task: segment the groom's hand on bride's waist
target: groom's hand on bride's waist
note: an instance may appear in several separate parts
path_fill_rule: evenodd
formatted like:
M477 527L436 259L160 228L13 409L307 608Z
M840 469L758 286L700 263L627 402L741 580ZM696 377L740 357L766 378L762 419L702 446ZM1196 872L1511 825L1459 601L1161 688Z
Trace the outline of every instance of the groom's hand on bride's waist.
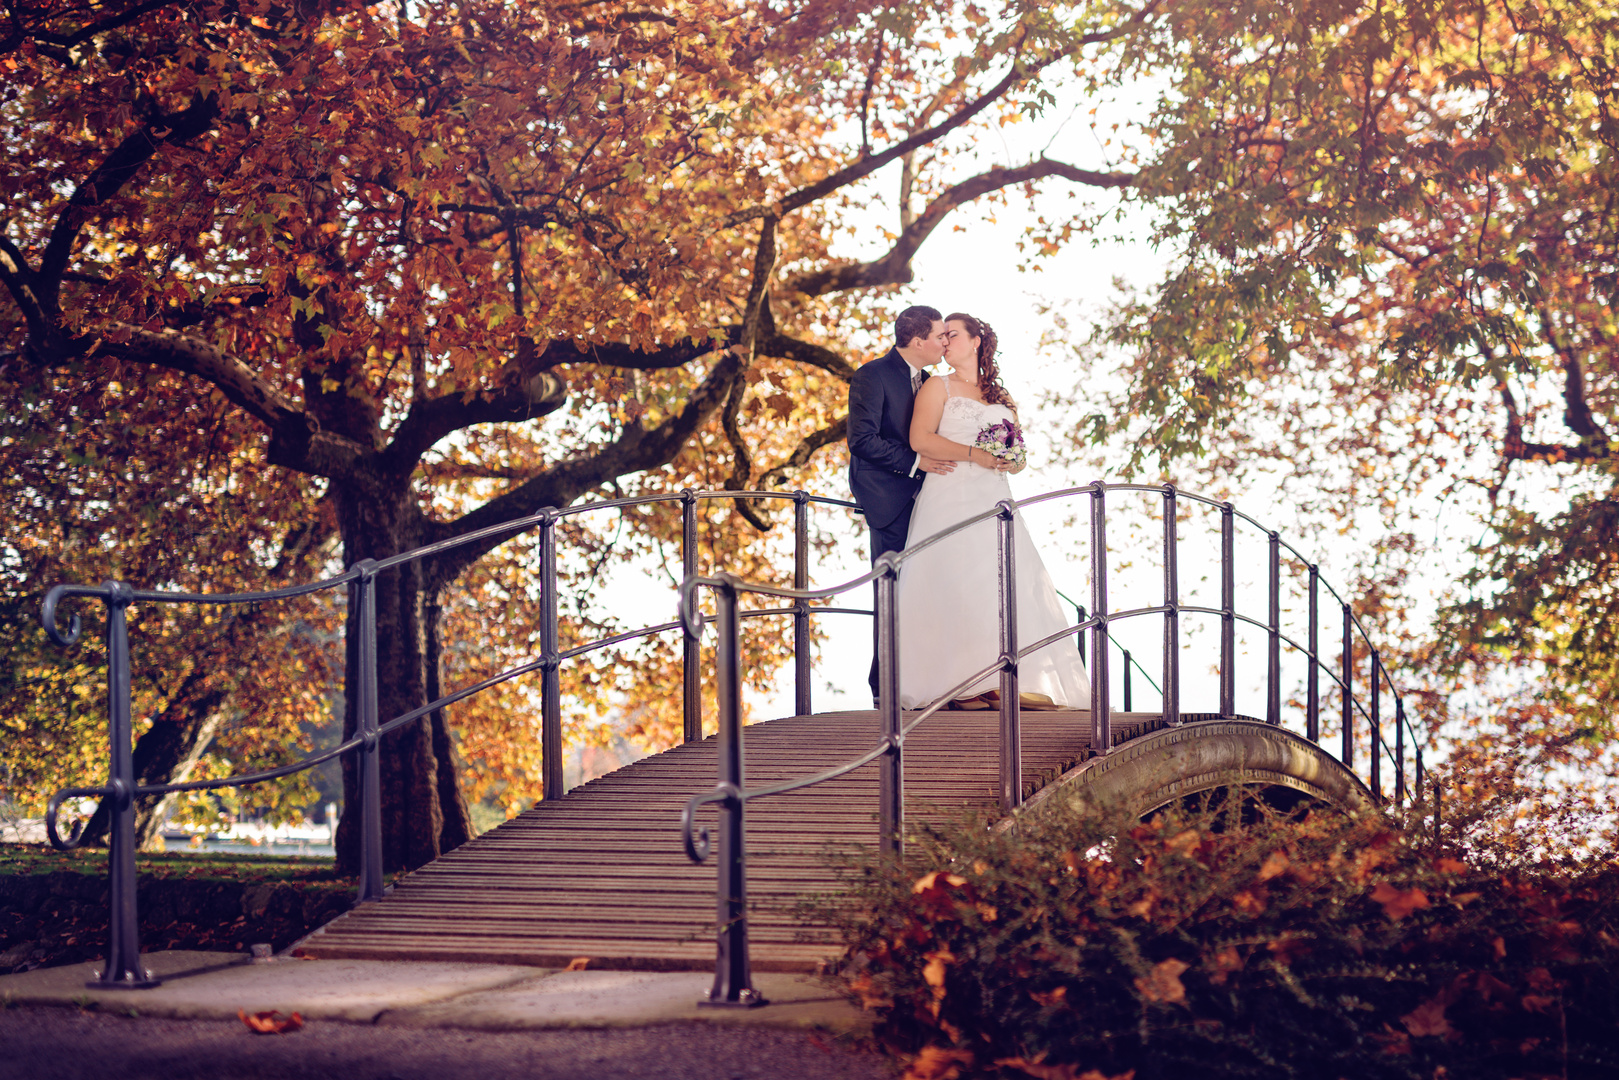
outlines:
M917 466L921 471L940 474L946 474L952 471L957 463L953 461L933 458L923 454Z

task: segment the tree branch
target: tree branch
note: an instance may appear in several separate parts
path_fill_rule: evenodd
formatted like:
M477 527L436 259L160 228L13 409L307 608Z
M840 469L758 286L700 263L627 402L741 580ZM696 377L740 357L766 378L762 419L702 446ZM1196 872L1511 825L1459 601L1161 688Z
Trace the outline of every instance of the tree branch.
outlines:
M154 117L124 139L77 187L55 223L40 262L36 277L40 301L48 312L56 312L61 282L82 227L90 219L93 209L113 197L158 150L166 142L184 142L204 133L212 126L219 113L217 95L196 96L185 110Z
M514 423L535 419L555 411L566 402L567 386L554 375L540 371L518 384L510 384L498 390L468 395L453 393L415 402L396 430L382 456L383 464L391 470L412 470L426 451L453 432L482 423Z
M790 360L822 369L846 381L852 378L857 368L829 348L777 333L758 343L757 354Z
M788 471L803 468L815 453L826 446L846 439L847 427L847 415L835 421L830 425L807 435L787 458L761 475L759 483L761 488L774 487L786 482Z
M759 240L752 269L749 294L744 307L741 344L736 348L740 351L745 373L755 360L763 326L768 322L770 331L774 332L774 320L769 308L769 285L777 260L776 231L778 219L770 216L762 221ZM739 379L732 387L722 413L722 429L733 450L733 470L723 485L726 490L746 490L752 477L752 453L740 429L738 418L747 386L745 379ZM770 524L747 500L737 498L734 503L739 514L761 531L768 531Z
M907 283L913 279L911 260L924 241L951 212L983 195L1006 187L1054 176L1101 188L1119 188L1131 184L1135 178L1132 173L1092 171L1042 157L1018 168L995 168L957 184L933 200L924 212L916 216L906 225L890 251L877 260L828 268L799 275L786 283L789 288L813 296L852 289Z
M594 453L561 462L455 520L433 529L435 539L445 539L535 513L545 506L562 507L611 478L662 467L675 459L700 426L709 421L743 375L742 359L733 351L727 351L689 397L683 409L653 429L627 424L619 438ZM429 580L439 586L446 585L490 550L511 538L516 532L452 550L434 558L428 568Z

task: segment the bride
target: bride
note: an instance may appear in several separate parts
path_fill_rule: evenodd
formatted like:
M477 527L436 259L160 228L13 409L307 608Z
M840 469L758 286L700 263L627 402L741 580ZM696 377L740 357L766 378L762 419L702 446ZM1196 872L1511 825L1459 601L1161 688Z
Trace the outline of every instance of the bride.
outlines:
M997 520L991 517L912 556L901 566L898 588L901 708L921 709L944 695L968 675L992 663L1000 652ZM999 421L1016 421L1014 405L997 378L995 333L988 325L964 313L947 317L945 359L951 373L928 379L917 393L909 436L912 449L933 458L966 462L949 473L928 473L915 501L906 546L911 546L1012 496L1006 474L1023 469L973 444L980 430ZM1019 661L1019 688L1024 707L1089 709L1089 681L1073 635L1068 635ZM1069 625L1052 582L1020 516L1014 516L1017 637L1020 649ZM998 702L998 671L960 692L949 708L985 709Z

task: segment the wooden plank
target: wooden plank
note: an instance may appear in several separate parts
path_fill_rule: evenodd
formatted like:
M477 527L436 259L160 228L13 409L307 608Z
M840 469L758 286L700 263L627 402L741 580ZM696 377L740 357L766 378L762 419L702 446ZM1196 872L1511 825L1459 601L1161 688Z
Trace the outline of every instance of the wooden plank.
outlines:
M679 848L678 817L688 798L713 788L717 750L713 737L650 757L582 785L559 800L542 803L401 880L389 896L351 911L308 938L298 950L305 955L335 958L448 959L555 966L588 955L593 966L633 969L707 969L714 963L714 865L692 865ZM813 970L836 949L830 928L803 924L793 910L801 896L837 897L841 887L827 854L875 849L877 768L874 764L820 785L749 804L750 957L756 970ZM904 747L908 819L916 821L998 806L998 716L982 713L940 713L910 733ZM875 712L855 711L786 718L748 726L744 733L748 786L756 789L810 775L870 750L879 735ZM1037 786L1088 755L1089 713L1027 713L1023 715L1025 780ZM1133 738L1157 724L1157 716L1118 713L1113 726ZM705 807L698 824L712 826L718 811Z

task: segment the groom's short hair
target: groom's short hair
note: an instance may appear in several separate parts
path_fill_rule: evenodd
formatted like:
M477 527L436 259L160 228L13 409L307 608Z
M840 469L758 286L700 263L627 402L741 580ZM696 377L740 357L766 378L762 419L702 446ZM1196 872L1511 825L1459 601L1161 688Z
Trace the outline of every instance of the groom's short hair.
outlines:
M895 346L901 348L908 347L916 337L927 338L931 333L933 324L942 320L943 316L938 310L931 306L910 306L900 313L894 322Z

